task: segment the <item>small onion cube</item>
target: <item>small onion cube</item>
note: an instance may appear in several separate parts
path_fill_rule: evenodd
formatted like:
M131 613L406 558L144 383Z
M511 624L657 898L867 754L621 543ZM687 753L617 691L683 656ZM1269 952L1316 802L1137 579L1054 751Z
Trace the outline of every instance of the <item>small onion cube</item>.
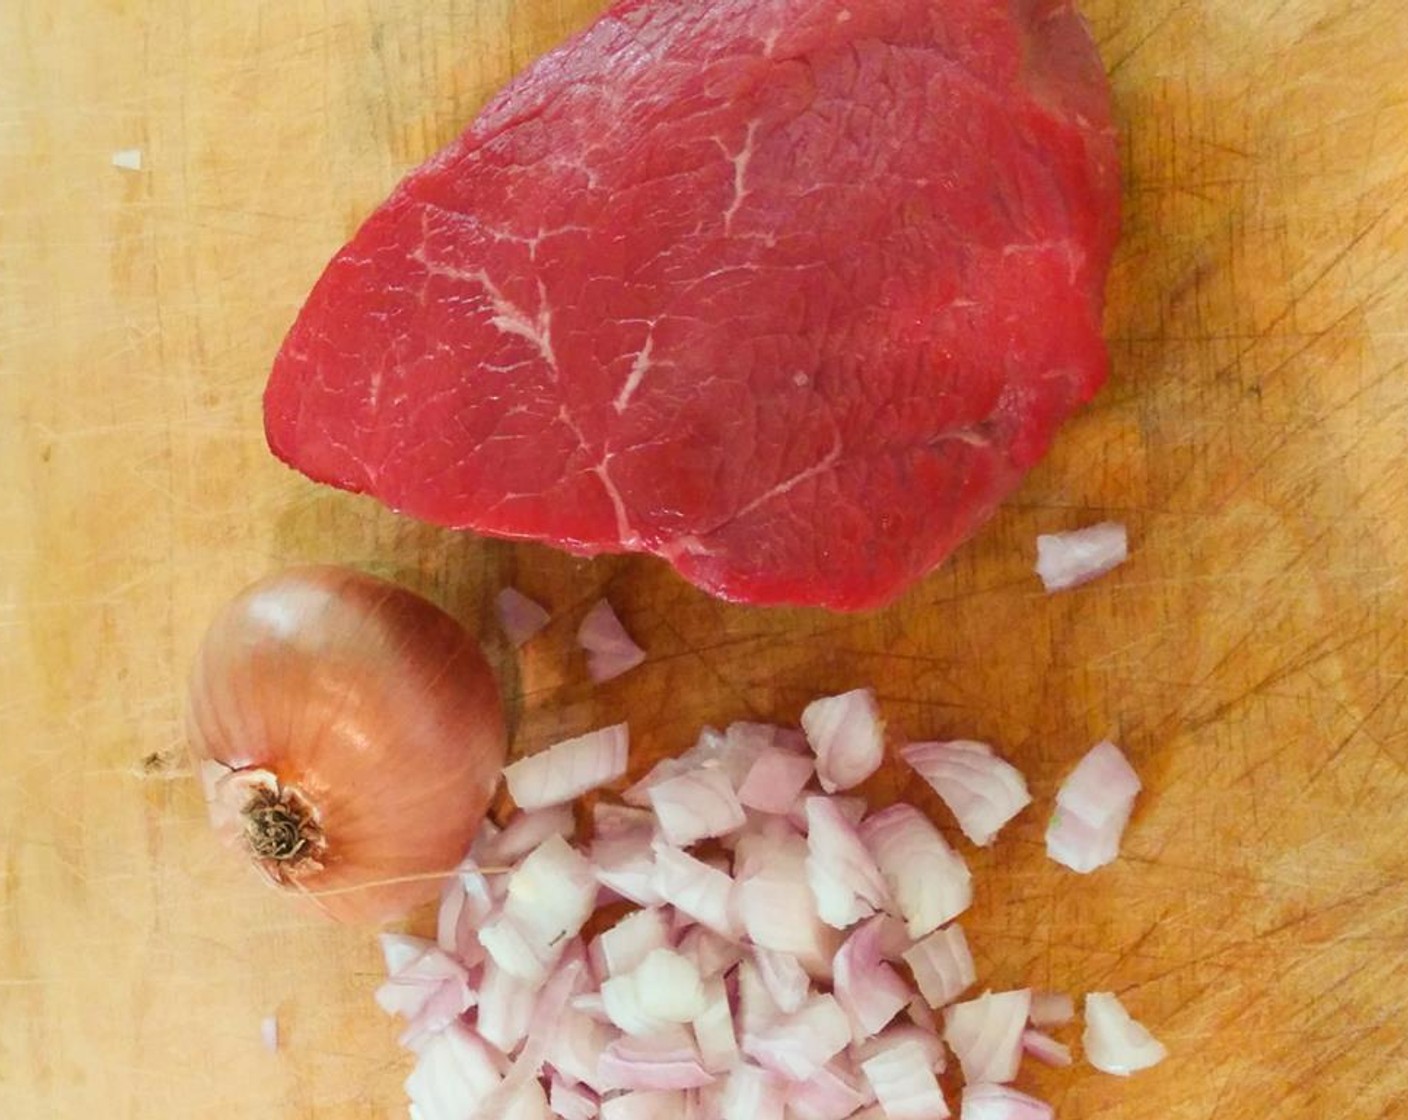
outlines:
M988 1083L979 1083L966 1086L962 1092L960 1120L1052 1120L1054 1114L1051 1106L1008 1086Z
M1041 1032L1030 1028L1022 1034L1022 1045L1024 1052L1046 1065L1056 1067L1068 1067L1073 1063L1069 1047Z
M810 757L770 745L763 749L753 762L738 791L738 798L742 805L760 812L783 815L790 811L815 772L814 762Z
M1066 993L1043 992L1033 992L1028 1021L1035 1027L1057 1026L1071 1022L1075 1017L1075 1006L1073 998Z
M783 1120L787 1092L790 1088L777 1075L756 1066L744 1064L735 1067L730 1073L722 1095L720 1112L721 1120Z
M645 651L634 642L607 601L603 598L595 604L583 619L577 634L578 643L586 653L588 674L595 683L604 683L621 675L642 663L646 657Z
M742 1044L743 1051L759 1064L791 1081L806 1081L846 1047L851 1038L850 1024L844 1011L831 995L819 995L811 998L801 1010L754 1034L745 1034Z
M930 821L910 805L896 804L864 821L860 828L860 837L875 859L912 939L919 939L961 914L972 901L971 875L962 858L950 848Z
M594 944L598 945L606 976L621 975L637 968L653 950L668 947L669 929L667 916L660 908L638 910L626 916L610 929L602 933Z
M850 1055L858 1064L903 1042L916 1043L923 1051L930 1068L937 1074L946 1070L946 1060L943 1042L932 1032L914 1025L899 1023L891 1026L872 1038L851 1046Z
M1094 1068L1123 1077L1161 1063L1167 1057L1167 1049L1141 1024L1132 1018L1117 997L1111 993L1088 993L1085 998L1085 1026L1083 1041L1086 1059Z
M835 996L857 1029L858 1037L869 1038L884 1028L913 999L913 994L894 969L881 960L880 925L882 917L872 919L852 932L835 956L833 966Z
M419 1053L416 1066L406 1080L405 1088L412 1106L423 1120L460 1120L477 1112L480 1106L501 1083L497 1060L481 1038L461 1023L455 1022L428 1040Z
M529 811L567 802L623 776L628 766L629 740L627 725L623 723L593 731L555 744L533 755L519 759L505 768L503 775L510 794L521 809Z
M1062 784L1057 795L1057 804L1046 833L1047 852L1052 859L1080 873L1088 873L1111 862L1117 857L1122 836L1142 784L1118 746L1105 740L1091 749Z
M719 769L700 769L667 779L651 787L648 795L663 835L670 843L683 848L707 838L720 836L741 828L746 822L744 811L726 774Z
M540 958L551 964L557 959L561 946L578 934L594 909L598 884L591 863L560 836L552 835L545 840L510 874L503 914L535 941L540 949Z
M701 924L726 937L732 938L737 933L731 907L734 884L730 876L677 848L662 844L656 846L653 886L659 897Z
M512 587L505 587L497 594L496 601L500 624L510 644L516 648L520 648L545 628L550 620L550 614L543 606Z
M965 836L978 847L990 844L997 832L1031 802L1025 779L1015 767L995 755L985 743L961 741L910 744L901 750L901 756L935 791L953 814Z
M1105 522L1077 530L1038 536L1036 571L1048 592L1066 589L1080 585L1108 572L1124 562L1128 555L1127 531L1123 523Z
M959 1060L966 1082L1008 1083L1017 1075L1021 1054L1021 1037L1025 1028L1030 1004L1030 990L1023 989L999 993L988 993L969 1001L951 1005L944 1010L944 1038Z
M739 1062L739 1052L734 1022L726 986L722 978L716 976L705 985L705 1008L694 1020L692 1026L702 1066L713 1073L725 1073Z
M856 1076L842 1059L835 1059L805 1082L788 1086L786 1111L797 1120L846 1120L875 1099L867 1080Z
M849 821L843 817L833 798L808 797L805 803L808 854L805 865L807 880L815 897L818 916L829 925L844 930L890 903L889 894L881 871Z
M612 1024L625 1033L639 1037L647 1036L660 1030L665 1026L663 1021L646 1013L642 1005L640 990L635 980L636 976L632 973L608 979L601 984L600 992L607 1017Z
M817 758L816 767L821 787L828 793L851 788L868 778L879 768L884 756L884 728L872 690L857 689L846 693L815 700L804 709L801 719L803 730Z
M561 1016L549 1042L545 1058L548 1065L572 1082L584 1084L598 1092L604 1091L599 1079L598 1063L600 1055L608 1043L611 1032L602 1023L587 1015L569 1008Z
M916 1040L904 1039L883 1048L860 1063L861 1067L887 1117L891 1120L942 1120L950 1114L925 1049Z
M484 1040L505 1054L511 1052L526 1035L536 1001L537 983L524 981L498 966L492 957L486 962L479 991L476 1023L478 1031Z
M680 1027L671 1026L646 1038L622 1037L609 1044L601 1056L599 1070L602 1081L613 1090L658 1090L698 1088L710 1084L715 1078L702 1067L691 1035Z
M272 1053L276 1052L279 1048L279 1025L276 1016L267 1016L260 1021L260 1037L265 1049Z
M960 926L953 924L938 930L917 942L904 952L903 958L910 967L917 987L930 1007L937 1009L951 1003L976 981L976 969L964 934Z
M656 860L650 833L634 832L597 839L591 846L591 861L599 884L620 897L641 906L657 906L663 901L656 887Z

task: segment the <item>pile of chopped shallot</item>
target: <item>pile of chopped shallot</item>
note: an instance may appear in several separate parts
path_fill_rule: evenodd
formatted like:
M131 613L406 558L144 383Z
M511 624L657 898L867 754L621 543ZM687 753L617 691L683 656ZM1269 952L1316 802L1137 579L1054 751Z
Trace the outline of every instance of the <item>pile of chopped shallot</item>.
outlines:
M691 752L662 762L614 803L594 797L589 841L578 843L574 800L627 774L628 734L623 724L569 740L509 766L505 780L520 810L501 830L488 824L442 899L435 942L393 933L382 937L389 978L376 993L381 1008L406 1020L401 1042L418 1056L406 1085L414 1120L592 1120L944 1120L956 1104L962 1120L1039 1120L1053 1115L1050 1106L1010 1087L1024 1059L1069 1066L1070 1048L1045 1032L1072 1021L1076 1009L1069 995L1028 990L981 991L959 918L972 900L969 868L925 814L903 803L872 812L863 799L844 793L876 771L883 758L883 729L872 694L861 689L810 704L797 731L748 722L705 732ZM1114 859L1140 783L1118 747L1103 742L1087 755L1061 789L1047 839L1051 857L1083 873ZM982 743L912 743L901 755L938 793L969 840L982 846L1031 802L1022 774ZM1123 1076L1161 1061L1166 1051L1109 993L1090 993L1085 1002L1084 1056L1097 1068ZM938 1077L953 1060L962 1072L961 1101L947 1101Z

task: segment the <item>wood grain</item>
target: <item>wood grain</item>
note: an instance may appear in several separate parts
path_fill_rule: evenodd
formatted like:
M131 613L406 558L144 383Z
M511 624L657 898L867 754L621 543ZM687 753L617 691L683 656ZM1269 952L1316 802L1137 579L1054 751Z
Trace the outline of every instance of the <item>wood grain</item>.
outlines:
M307 920L237 873L206 838L197 791L179 767L181 689L189 657L214 606L246 582L290 560L334 559L398 577L447 604L487 637L513 699L518 749L628 715L640 758L685 747L701 725L745 716L791 720L817 692L874 683L897 736L985 736L1026 769L1039 800L1097 736L1114 735L1135 758L1147 784L1121 863L1087 880L1061 873L1041 854L1042 813L1029 811L994 850L973 854L980 890L968 929L990 983L1116 989L1169 1043L1171 1061L1129 1084L1084 1070L1023 1076L1068 1119L1408 1115L1408 811L1408 598L1402 557L1408 530L1408 24L1392 0L1091 0L1086 7L1114 76L1126 163L1127 230L1112 287L1113 380L980 538L893 609L860 618L715 604L647 560L575 561L540 548L474 540L402 521L368 502L316 488L274 463L260 438L259 393L274 348L323 262L403 173L452 137L505 78L594 14L595 0L180 3L19 0L0 7L0 1029L0 1116L371 1118L400 1113L404 1062L370 996L379 968L370 936ZM1045 598L1030 573L1035 533L1105 517L1129 523L1135 555L1120 572L1080 592ZM593 690L570 643L577 619L606 592L652 657L627 679ZM494 634L486 594L508 580L553 606L553 628L517 662ZM277 1011L285 1047L265 1054L258 1022ZM141 147L142 172L111 168L111 151ZM871 792L922 796L895 771Z

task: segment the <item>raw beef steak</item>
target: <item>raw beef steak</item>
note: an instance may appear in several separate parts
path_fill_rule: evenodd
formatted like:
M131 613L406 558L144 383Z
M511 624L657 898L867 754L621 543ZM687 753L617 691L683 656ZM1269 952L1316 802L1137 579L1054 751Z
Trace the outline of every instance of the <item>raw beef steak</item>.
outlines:
M509 84L455 143L408 177L328 266L283 345L265 393L266 429L272 450L306 474L442 525L550 542L577 553L651 551L699 586L728 599L860 609L888 602L971 535L1044 452L1058 425L1101 385L1107 363L1100 329L1104 282L1118 227L1118 167L1105 77L1085 25L1068 0L627 0Z

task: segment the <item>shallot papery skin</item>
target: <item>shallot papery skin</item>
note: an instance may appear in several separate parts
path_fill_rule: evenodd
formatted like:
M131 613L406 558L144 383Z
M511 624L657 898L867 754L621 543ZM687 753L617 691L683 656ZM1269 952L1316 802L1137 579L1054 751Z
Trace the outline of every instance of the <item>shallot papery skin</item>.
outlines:
M496 681L476 641L454 618L407 589L350 569L318 566L291 569L260 580L219 611L200 646L190 681L185 725L215 826L223 841L240 850L273 882L341 921L388 921L437 896L470 847L498 780L505 753L504 723Z

